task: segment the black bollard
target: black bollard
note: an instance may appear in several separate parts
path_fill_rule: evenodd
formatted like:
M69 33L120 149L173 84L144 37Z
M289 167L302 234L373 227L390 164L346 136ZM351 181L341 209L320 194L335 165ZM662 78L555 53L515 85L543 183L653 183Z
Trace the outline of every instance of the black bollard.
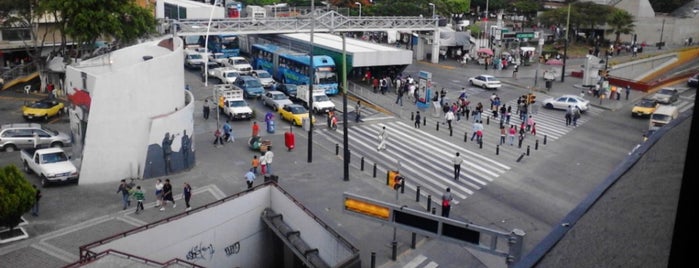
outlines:
M339 155L339 144L336 144L335 150L336 152L336 156Z
M411 112L411 115L410 120L413 121L414 121L414 112Z
M518 148L521 148L522 147L523 137L520 136L518 143Z
M428 213L431 209L431 195L428 195L427 200L427 211Z
M496 145L496 155L499 155L499 145Z
M397 241L392 241L391 243L392 251L392 255L391 257L393 261L396 261L397 259Z
M360 170L363 171L364 171L364 157L361 157L360 166Z
M416 193L416 202L419 202L420 200L420 193L421 187L419 186L417 186Z
M481 137L481 140L479 142L479 149L482 149L483 145L483 142Z
M490 116L487 116L486 120L486 124L489 125L490 121Z
M524 157L525 153L523 153L518 157L519 158L515 161L520 162L523 157Z
M377 165L378 164L374 163L373 168L373 178L376 178L377 172Z
M371 258L370 263L371 261L370 266L371 268L375 268L376 262L376 254L375 252L371 252Z
M386 176L386 185L390 185L390 171L387 171Z
M535 150L539 150L538 149L539 140L537 140L539 139L535 140Z
M544 137L543 144L546 145L547 143L547 135L544 135Z
M440 126L439 122L436 122L436 131L439 131L439 124Z
M529 156L530 154L530 145L527 145L526 155Z
M412 232L411 237L411 249L415 249L416 247L416 233L414 232Z
M436 213L436 207L433 207L431 211L431 212L434 216Z
M468 132L465 132L464 135L464 142L467 142L468 140Z
M426 124L426 115L423 119L423 126L427 125Z
M401 191L400 191L402 195L404 193L405 185L405 179L406 181L405 177L402 177L401 184Z

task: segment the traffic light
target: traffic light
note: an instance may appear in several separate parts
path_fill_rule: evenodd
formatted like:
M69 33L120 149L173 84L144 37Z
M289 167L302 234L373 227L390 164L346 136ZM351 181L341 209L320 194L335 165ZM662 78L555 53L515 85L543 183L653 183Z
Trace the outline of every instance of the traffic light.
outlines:
M403 187L404 185L404 178L402 176L398 175L394 178L394 182L393 189L396 190L397 190Z
M398 189L401 185L402 178L399 173L398 171L389 171L387 175L387 183L390 187L394 189Z
M528 103L531 104L535 103L535 99L536 97L533 93L529 93L531 94L528 94Z

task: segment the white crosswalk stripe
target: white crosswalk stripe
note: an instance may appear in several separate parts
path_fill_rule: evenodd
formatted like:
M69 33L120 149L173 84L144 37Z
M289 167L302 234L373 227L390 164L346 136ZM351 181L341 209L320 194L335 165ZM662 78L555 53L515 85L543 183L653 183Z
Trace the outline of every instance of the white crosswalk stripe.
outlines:
M379 166L392 170L399 168L401 174L406 177L406 187L415 190L419 184L424 194L439 197L448 186L456 198L465 199L496 179L511 168L510 167L486 156L481 152L463 146L420 130L399 121L394 122L358 125L351 126L349 136L350 150L354 156L364 156L367 161L374 162ZM461 172L459 181L453 180L453 165L451 161L457 151L461 153L464 160L461 166ZM330 131L324 130L316 132L334 143L341 144L343 131ZM385 125L389 134L387 141L387 149L377 152L378 134Z

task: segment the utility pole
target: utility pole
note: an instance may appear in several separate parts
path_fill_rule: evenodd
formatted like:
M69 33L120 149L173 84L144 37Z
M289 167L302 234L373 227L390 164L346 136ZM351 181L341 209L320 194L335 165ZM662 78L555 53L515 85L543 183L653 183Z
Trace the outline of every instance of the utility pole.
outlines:
M341 34L342 40L342 75L341 77L342 81L343 97L342 101L343 109L343 154L343 181L349 181L349 170L350 154L348 142L348 129L347 106L347 89L348 85L347 78L346 50L346 38L344 33Z
M315 79L314 75L315 69L313 58L314 42L313 44L314 35L315 15L314 4L315 0L311 0L311 17L310 42L310 49L309 54L310 58L309 83L309 98L308 103L309 111L309 120L308 141L307 162L311 163L313 158L312 155L312 150L313 144L312 140L313 122L313 86Z
M568 10L566 28L565 33L564 54L563 59L563 63L561 77L561 82L564 82L566 65L567 57L567 53L569 41L569 32L570 28L569 26L570 20L571 4L568 4Z

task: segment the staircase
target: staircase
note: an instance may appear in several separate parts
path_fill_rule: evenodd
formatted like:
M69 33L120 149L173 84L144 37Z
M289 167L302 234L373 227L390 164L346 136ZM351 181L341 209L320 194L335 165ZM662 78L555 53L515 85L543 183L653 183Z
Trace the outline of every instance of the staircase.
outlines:
M25 63L14 67L7 71L3 72L0 76L5 82L0 90L4 90L18 84L27 82L39 76L39 72L38 74L36 67L33 63Z

